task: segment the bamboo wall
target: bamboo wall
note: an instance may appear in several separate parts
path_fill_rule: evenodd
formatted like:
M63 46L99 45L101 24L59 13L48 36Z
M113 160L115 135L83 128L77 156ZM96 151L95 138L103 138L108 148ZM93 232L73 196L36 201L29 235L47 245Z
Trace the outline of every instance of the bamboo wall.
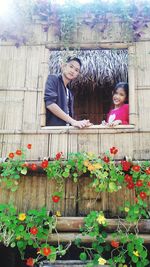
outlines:
M108 193L103 192L98 194L94 192L94 189L89 187L89 183L91 182L90 178L86 177L81 177L78 184L76 184L69 179L64 185L64 195L61 200L57 203L53 203L52 199L51 199L54 192L58 191L58 188L55 182L47 179L47 177L43 174L35 174L22 177L17 191L11 193L7 190L1 190L0 195L0 203L14 203L15 206L17 206L18 210L24 212L30 209L39 208L46 206L48 210L53 212L54 214L59 210L62 216L83 216L87 215L90 211L95 210L104 211L107 218L115 217L120 216L122 217L126 214L120 213L119 206L125 207L125 201L130 200L133 204L135 196L133 190L123 189L119 190L118 192ZM150 199L146 200L150 206Z
M42 26L38 21L33 25L31 25L34 31L34 40L18 48L16 48L12 42L0 42L0 152L0 156L4 157L18 148L25 147L27 143L31 143L33 148L27 155L27 159L36 160L41 160L45 157L49 156L54 157L57 152L62 151L67 158L69 152L88 151L98 154L103 153L113 146L118 147L120 153L115 157L120 159L127 155L137 160L150 159L150 110L149 106L150 92L150 28L147 28L140 41L134 44L122 42L122 29L118 22L114 21L110 28L103 34L90 29L86 26L81 26L75 34L71 47L80 43L81 48L128 48L129 54L130 120L131 126L120 126L114 129L107 129L94 126L89 129L78 130L72 127L63 127L41 128L41 116L43 119L43 94L45 83L48 73L49 49L60 48L60 44L51 27L47 33L42 31ZM114 217L118 212L118 207L112 203L118 203L118 198L122 197L121 202L125 198L121 191L116 194L114 193L109 196L106 194L100 195L100 197L91 208L91 195L93 200L96 196L86 186L86 180L85 185L79 187L68 182L66 185L66 194L65 199L61 202L57 208L66 216L83 215L91 209L97 208L98 209L111 210ZM50 207L49 197L55 186L42 176L35 177L22 179L20 188L13 197L10 193L4 193L0 195L0 202L7 202L13 198L19 209L25 209L47 205L48 208L55 210L55 207ZM77 205L76 203L77 197L79 200Z

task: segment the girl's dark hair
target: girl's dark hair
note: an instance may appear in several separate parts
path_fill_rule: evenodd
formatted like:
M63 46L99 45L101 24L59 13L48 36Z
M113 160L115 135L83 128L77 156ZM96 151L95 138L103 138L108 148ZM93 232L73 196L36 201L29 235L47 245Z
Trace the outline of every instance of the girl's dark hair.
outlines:
M128 102L128 83L123 82L119 82L115 87L113 91L113 96L115 94L118 88L120 88L124 89L124 90L126 94L126 98Z
M82 67L82 64L80 59L76 57L68 57L66 61L68 63L72 61L75 61L79 63L80 67Z

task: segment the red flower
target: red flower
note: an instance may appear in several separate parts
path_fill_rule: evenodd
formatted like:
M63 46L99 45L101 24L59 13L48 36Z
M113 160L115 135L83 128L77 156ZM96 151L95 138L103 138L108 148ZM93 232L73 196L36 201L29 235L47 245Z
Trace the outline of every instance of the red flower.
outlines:
M111 241L111 246L115 248L118 248L119 246L119 242L114 240Z
M149 186L150 186L150 181L146 184Z
M140 187L143 186L143 181L142 180L138 180L136 183L136 186Z
M58 160L62 157L63 153L62 152L58 152L55 157L56 160Z
M132 189L133 189L135 185L134 184L133 182L129 182L127 186L127 188L131 190Z
M150 168L149 168L145 170L146 174L149 175L150 175Z
M146 199L147 195L145 192L140 192L140 197L142 200Z
M33 226L34 227L30 228L30 233L34 235L35 235L39 232L38 231L37 227Z
M31 164L31 168L33 171L37 169L37 164L33 164L35 163Z
M105 163L109 163L110 160L109 157L105 156L104 155L103 160Z
M33 148L32 147L32 144L28 144L27 147L29 149Z
M131 163L127 161L121 161L122 168L124 171L128 171L130 168L131 167Z
M111 149L110 147L110 153L115 155L116 153L117 155L118 149L116 147L112 147Z
M43 160L41 164L42 168L47 168L48 164L48 160L44 160L44 162Z
M52 252L50 248L48 247L44 247L42 250L44 256L49 256L51 253Z
M17 150L16 153L18 156L22 155L22 151L21 150Z
M60 199L60 197L56 195L51 197L53 198L52 199L54 203L58 203Z
M10 152L12 153L9 153L9 158L14 158L14 153Z
M30 267L34 266L34 259L30 257L30 258L27 259L26 264L28 266L32 266Z
M140 166L138 165L134 165L132 168L133 171L138 172L140 171Z
M126 174L124 178L124 180L128 183L132 182L132 176L131 176L127 174Z

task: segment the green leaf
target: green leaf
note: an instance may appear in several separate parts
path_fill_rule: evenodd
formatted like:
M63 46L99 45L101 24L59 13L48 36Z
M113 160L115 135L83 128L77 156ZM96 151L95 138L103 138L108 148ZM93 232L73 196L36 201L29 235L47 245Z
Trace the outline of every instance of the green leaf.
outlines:
M83 253L80 253L80 260L85 261L87 260L87 254L85 252L81 252Z

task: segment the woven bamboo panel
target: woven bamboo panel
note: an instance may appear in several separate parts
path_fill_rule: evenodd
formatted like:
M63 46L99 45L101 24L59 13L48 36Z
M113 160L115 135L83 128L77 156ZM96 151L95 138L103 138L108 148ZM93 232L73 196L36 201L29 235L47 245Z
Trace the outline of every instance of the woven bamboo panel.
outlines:
M3 135L2 144L2 148L1 153L3 158L7 157L10 152L14 152L21 147L21 135L13 135L9 134L11 135Z
M150 44L147 40L147 42L140 42L136 43L136 57L137 63L136 61L137 67L137 77L138 87L149 87L150 90Z
M37 101L37 97L38 93L33 91L32 92L26 91L24 94L24 98L23 121L23 129L26 130L30 130L35 129L35 130L39 128L39 124L37 107L38 107Z
M149 103L150 95L150 87L149 85L149 89L145 90L144 89L138 90L138 99L139 115L139 129L142 130L149 130L150 132L150 107Z
M48 180L46 176L42 174L28 175L29 176L22 177L19 183L19 189L14 193L10 193L9 191L1 190L0 199L0 203L6 203L13 202L17 207L19 211L25 211L29 209L40 208L46 206L48 210L55 214L59 210L62 216L83 216L87 215L90 211L95 210L102 210L106 213L107 217L115 217L121 214L119 207L120 205L125 206L125 202L126 200L134 202L134 192L124 189L122 189L116 193L102 193L96 194L93 189L88 186L90 179L87 177L81 177L78 185L74 183L70 180L67 180L64 185L64 195L58 203L54 203L52 200L52 196L54 192L58 191L58 186L54 181ZM147 200L150 206L150 199Z

